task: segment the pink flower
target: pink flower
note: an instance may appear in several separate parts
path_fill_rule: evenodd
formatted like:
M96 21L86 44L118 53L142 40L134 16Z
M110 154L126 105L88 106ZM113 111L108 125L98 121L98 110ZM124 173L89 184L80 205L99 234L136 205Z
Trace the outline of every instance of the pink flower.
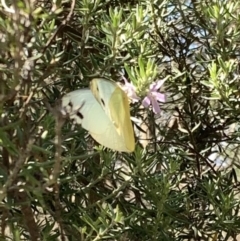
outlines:
M127 96L134 102L132 103L137 102L141 99L137 96L136 92L136 88L133 84L128 82L126 78L122 76L125 83L124 87L123 85L122 88L125 91L127 95Z
M147 96L143 99L142 104L145 107L149 107L151 104L153 108L153 112L156 114L160 113L161 110L160 109L158 101L163 102L165 102L165 95L159 92L158 89L163 85L164 81L165 80L159 80L159 81L152 83L150 86Z

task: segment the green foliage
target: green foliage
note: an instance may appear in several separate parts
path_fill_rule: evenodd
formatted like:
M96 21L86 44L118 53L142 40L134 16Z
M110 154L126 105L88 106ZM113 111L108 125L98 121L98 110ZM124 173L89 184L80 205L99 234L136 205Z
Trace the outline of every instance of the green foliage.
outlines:
M152 0L126 1L122 0L108 1L99 0L53 1L20 1L9 1L1 1L0 20L0 197L1 224L0 240L82 240L86 241L107 240L150 240L237 240L240 231L239 206L239 137L239 50L240 24L239 13L240 5L238 0L226 1L220 0L208 1ZM162 105L162 113L155 117L151 110L142 110L137 103L131 105L131 115L141 119L146 131L139 137L135 152L131 154L113 152L96 144L85 130L62 118L59 99L66 93L79 88L86 88L93 77L105 77L117 81L122 81L122 74L135 85L139 96L145 96L149 84L159 79L165 79L166 103Z

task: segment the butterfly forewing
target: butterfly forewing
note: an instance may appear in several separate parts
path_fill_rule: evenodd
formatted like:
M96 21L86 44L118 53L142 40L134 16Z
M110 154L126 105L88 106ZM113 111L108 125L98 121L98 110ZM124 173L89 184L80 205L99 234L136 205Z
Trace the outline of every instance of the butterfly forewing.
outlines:
M84 89L86 90L77 90L69 93L62 98L62 107L66 109L66 112L68 112L70 119L74 120L77 124L81 124L83 128L93 133L97 134L101 134L105 132L110 122L109 119L100 105L96 100L90 90Z
M117 86L116 83L113 82L102 78L95 78L97 79L93 79L90 84L91 91L92 91L94 96L109 117L110 118L111 118L110 111L108 105L108 104L113 93Z

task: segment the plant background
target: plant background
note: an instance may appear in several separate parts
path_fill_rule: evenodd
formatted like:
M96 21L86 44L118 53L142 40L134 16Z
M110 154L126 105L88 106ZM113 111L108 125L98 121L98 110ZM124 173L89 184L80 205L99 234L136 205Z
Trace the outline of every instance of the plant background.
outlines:
M103 0L41 1L2 1L0 13L0 183L0 221L0 240L123 240L145 240L237 240L240 229L239 206L239 104L240 4L238 0L227 1L223 0L171 0L107 1ZM139 103L131 104L131 115L141 119L151 141L145 142L140 139L133 154L117 153L107 149L101 149L82 128L64 120L59 113L59 101L64 94L76 89L88 87L92 78L101 76L117 81L122 81L122 74L137 86L140 96L145 95L143 86L159 79L167 78L162 91L167 95L167 102L161 105L162 112L155 116L151 109L141 110Z

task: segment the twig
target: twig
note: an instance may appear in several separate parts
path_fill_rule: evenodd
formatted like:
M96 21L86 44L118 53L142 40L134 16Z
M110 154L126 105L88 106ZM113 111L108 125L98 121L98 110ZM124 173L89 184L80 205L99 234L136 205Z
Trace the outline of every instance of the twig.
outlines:
M23 192L19 193L19 194L21 209L21 211L23 215L23 217L25 221L25 223L31 238L31 241L40 241L41 239L38 226L34 218L34 215L32 211L30 203L29 204L27 200L27 196L26 192Z
M196 159L197 168L198 172L198 177L202 176L201 175L201 171L199 159L199 155L198 154L199 154L197 146L195 140L194 135L193 137L192 132L189 127L187 122L185 120L183 116L182 115L181 111L177 108L176 109L176 110L178 114L179 118L181 118L181 121L183 121L185 125L185 127L188 133L191 143L193 147L194 148L191 148L192 149L194 154L196 154L198 155L195 155ZM189 149L190 149L190 145L189 144Z
M1 214L2 212L1 219L1 231L0 231L2 235L3 238L5 238L5 232L7 225L7 220L9 220L9 210L5 208L3 209L1 209Z
M62 145L61 130L64 123L64 120L60 112L58 107L55 109L53 109L50 105L50 104L45 101L44 101L46 106L50 112L52 112L55 118L55 158L55 162L52 173L48 181L44 186L44 188L46 188L58 182L58 180L57 180L59 176L61 168L61 163L62 159L61 155L62 151Z
M48 181L43 187L44 189L52 185L53 185L54 194L54 198L56 211L56 216L55 216L59 225L59 229L62 241L65 241L65 238L63 230L64 230L63 226L64 226L62 221L61 214L62 206L60 202L59 189L60 184L58 179L61 171L62 155L62 142L61 133L62 127L64 123L64 119L62 118L61 114L58 109L56 110L52 108L49 104L45 102L46 105L48 109L52 112L55 117L56 122L55 125L55 159L54 157L55 163L52 172Z
M69 14L68 13L67 17L60 25L56 30L54 34L50 37L45 46L43 49L42 53L45 53L46 50L55 38L56 36L63 26L67 24L70 20L73 14L74 9L76 2L76 0L72 0L72 2Z
M18 161L16 163L12 172L9 176L6 182L3 186L1 190L0 191L0 203L6 196L6 194L9 188L10 188L17 177L18 174L30 153L32 149L32 145L34 144L35 139L30 139L27 145L26 149L22 150L22 153L20 153Z
M61 237L61 241L65 241L64 231L64 227L63 222L61 216L62 205L61 205L60 201L59 188L60 184L59 183L55 183L54 188L54 193L55 209L55 215L57 223L58 221L59 226L59 230Z

